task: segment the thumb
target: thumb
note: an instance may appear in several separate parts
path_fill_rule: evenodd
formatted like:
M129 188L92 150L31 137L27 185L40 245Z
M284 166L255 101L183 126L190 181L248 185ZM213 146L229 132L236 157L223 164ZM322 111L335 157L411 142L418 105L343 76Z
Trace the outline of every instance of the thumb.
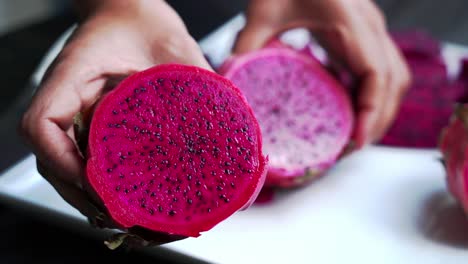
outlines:
M274 37L275 37L278 32L271 27L255 24L248 24L239 33L236 40L233 51L234 54L240 54L255 50L263 47L267 43Z

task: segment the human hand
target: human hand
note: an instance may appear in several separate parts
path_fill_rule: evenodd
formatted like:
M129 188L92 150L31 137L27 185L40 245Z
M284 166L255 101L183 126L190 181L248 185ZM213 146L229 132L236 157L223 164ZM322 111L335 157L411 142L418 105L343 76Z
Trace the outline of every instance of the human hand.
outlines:
M399 51L394 44L386 29L384 16L371 0L251 0L247 13L247 22L245 28L240 32L233 53L242 53L260 48L273 38L289 29L299 27L306 27L317 37L327 50L333 59L345 64L359 80L359 87L356 105L356 124L353 137L357 147L361 147L365 144L374 142L382 137L393 121L398 111L400 101L410 83L410 73Z
M22 119L20 131L36 155L38 170L56 189L64 199L85 215L91 218L96 217L99 213L89 201L88 195L83 189L85 160L80 156L73 131L73 118L75 114L88 110L104 92L106 88L110 88L124 77L132 73L143 70L157 64L168 63L190 64L210 69L210 68L196 42L191 38L182 21L174 11L163 1L112 1L97 6L89 13L65 46L58 57L50 68Z

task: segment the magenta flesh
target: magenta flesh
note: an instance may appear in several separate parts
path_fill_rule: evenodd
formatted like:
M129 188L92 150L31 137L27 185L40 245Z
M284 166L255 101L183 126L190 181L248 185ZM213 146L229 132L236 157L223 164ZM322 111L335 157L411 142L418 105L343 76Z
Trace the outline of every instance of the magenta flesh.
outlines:
M316 60L301 52L275 45L275 48L268 48L238 57L231 58L221 69L222 73L231 80L242 90L253 109L262 129L264 151L269 157L269 167L266 184L275 186L290 187L304 184L322 173L335 163L340 154L349 141L353 124L353 114L349 97L344 89Z
M259 126L250 108L238 89L228 80L214 73L196 67L179 65L161 65L133 75L122 82L101 101L95 110L90 129L87 168L87 179L91 188L115 223L122 229L140 228L157 233L195 237L211 228L237 211L245 207L254 200L264 182L266 160L261 151L262 144Z

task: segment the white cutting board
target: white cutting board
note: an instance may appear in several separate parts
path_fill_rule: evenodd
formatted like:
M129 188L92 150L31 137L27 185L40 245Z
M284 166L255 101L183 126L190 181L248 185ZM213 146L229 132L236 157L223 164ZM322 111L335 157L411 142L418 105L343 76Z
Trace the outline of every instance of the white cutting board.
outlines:
M444 171L438 159L440 155L436 150L414 150L371 146L342 160L326 176L303 188L288 192L280 193L272 203L254 206L245 211L237 213L197 239L188 239L168 244L164 248L201 260L217 263L380 263L468 263L468 222L460 209L446 191ZM61 199L52 188L36 171L34 157L30 156L0 176L0 194L14 205L22 206L26 203L37 213L53 211L50 217L67 215L84 222L85 218ZM199 43L215 65L229 55L229 50L236 33L244 25L243 17L238 16ZM449 64L449 72L457 72L457 61L461 54L468 54L465 48L448 44L444 49L444 56ZM34 83L38 83L46 67L63 45L63 38L50 52L33 78ZM298 42L304 40L303 33L293 33L291 39ZM98 231L87 229L90 233Z

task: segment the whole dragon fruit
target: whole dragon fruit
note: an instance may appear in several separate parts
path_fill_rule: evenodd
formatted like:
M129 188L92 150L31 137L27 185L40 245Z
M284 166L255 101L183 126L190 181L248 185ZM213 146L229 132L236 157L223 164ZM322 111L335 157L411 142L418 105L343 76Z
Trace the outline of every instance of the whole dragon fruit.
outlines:
M90 126L87 153L87 180L90 191L116 226L132 234L148 233L152 237L197 237L234 213L252 203L263 185L266 172L266 159L262 154L262 143L259 126L251 109L240 92L230 81L215 73L195 67L171 64L157 66L128 77L102 99L95 109Z
M271 44L266 48L229 59L218 70L241 89L253 109L262 129L264 151L269 157L269 167L266 181L267 185L286 187L291 187L301 185L320 175L335 163L350 139L353 125L353 113L350 100L345 90L323 67L317 60L305 52L295 50L276 44Z
M447 182L449 190L463 207L468 214L468 134L468 105L458 105L449 125L444 129L442 133L439 147L443 155L443 163L444 163L447 175Z
M447 72L447 67L442 58L440 44L428 34L420 31L406 31L404 32L394 32L393 37L396 43L404 55L405 59L411 70L413 82L407 94L402 100L399 112L394 123L380 143L387 145L409 147L431 148L436 147L441 130L446 126L453 110L453 103L459 103L466 102L468 98L468 88L467 81L460 78L454 81L449 80Z

